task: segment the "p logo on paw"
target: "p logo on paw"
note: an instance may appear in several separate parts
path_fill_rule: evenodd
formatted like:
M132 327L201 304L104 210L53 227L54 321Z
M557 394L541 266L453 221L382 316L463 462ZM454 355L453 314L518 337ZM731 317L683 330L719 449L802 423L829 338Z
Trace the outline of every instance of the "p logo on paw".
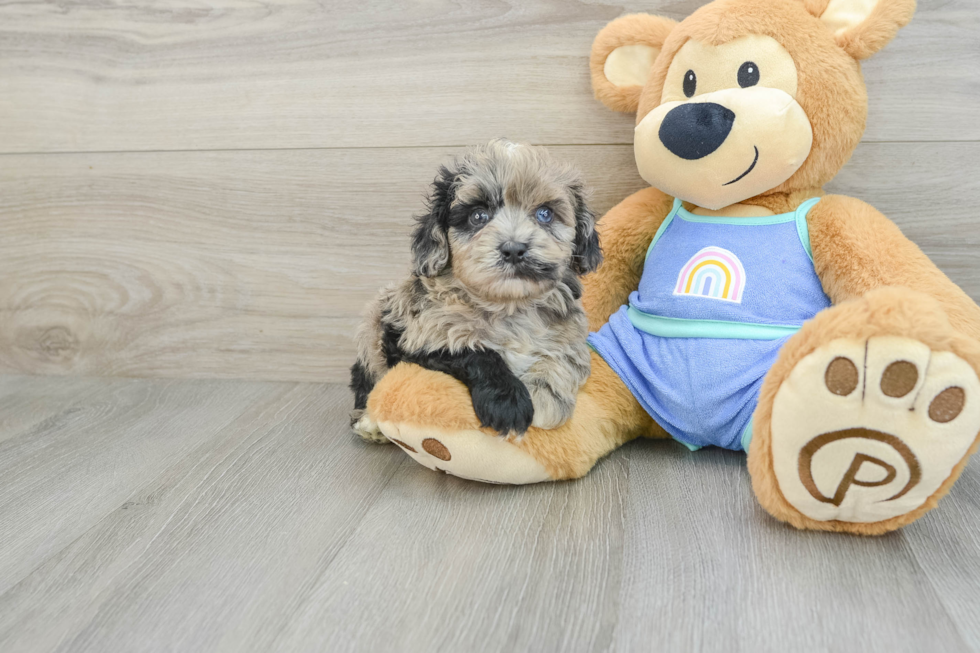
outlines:
M897 517L919 508L940 488L969 449L980 430L980 381L967 363L950 352L934 352L921 343L910 339L886 336L865 341L836 340L815 351L800 362L779 389L773 407L771 430L773 467L781 493L792 506L811 519L870 523Z
M808 442L799 453L798 466L799 477L803 485L814 499L840 507L853 486L881 489L882 501L893 501L905 495L921 481L921 466L911 449L900 439L892 435L864 428L856 428L819 435ZM833 486L834 479L840 477L832 496L820 488ZM851 461L844 472L840 474L841 463L853 454ZM817 457L816 473L822 478L819 486L815 477L814 461ZM867 450L875 450L881 457L870 454ZM867 468L878 468L869 473ZM891 493L896 487L900 487L896 493ZM839 451L827 451L828 447Z

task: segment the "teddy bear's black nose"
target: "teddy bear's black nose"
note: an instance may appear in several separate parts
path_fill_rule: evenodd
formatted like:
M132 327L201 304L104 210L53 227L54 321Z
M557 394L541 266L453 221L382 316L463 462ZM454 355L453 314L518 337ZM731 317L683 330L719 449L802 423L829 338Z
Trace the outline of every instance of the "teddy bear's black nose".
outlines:
M732 128L735 118L735 113L723 106L715 103L706 102L685 104L676 107L666 114L659 131L660 140L669 151L685 160L694 160L702 158L717 150L726 139Z

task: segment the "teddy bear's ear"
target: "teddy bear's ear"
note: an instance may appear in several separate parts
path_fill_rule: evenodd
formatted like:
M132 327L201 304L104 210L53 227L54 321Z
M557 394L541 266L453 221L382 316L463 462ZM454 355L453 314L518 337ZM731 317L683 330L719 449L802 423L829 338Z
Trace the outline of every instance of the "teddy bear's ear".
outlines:
M818 16L833 33L837 44L854 58L859 60L868 58L880 50L893 39L899 29L908 24L915 10L917 0L805 0L806 5L811 14Z
M676 23L670 19L644 14L635 14L620 17L611 22L599 32L593 43L590 60L592 83L596 98L613 110L632 113L637 110L640 94L662 45Z

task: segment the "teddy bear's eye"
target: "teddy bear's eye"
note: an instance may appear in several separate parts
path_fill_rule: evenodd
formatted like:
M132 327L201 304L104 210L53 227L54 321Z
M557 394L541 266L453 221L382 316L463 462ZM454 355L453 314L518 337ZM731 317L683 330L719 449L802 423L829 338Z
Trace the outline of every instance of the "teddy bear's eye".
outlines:
M740 67L737 74L737 77L740 87L745 88L758 84L760 78L759 67L753 62L745 62Z
M683 90L686 97L690 98L695 94L697 83L697 79L693 70L688 70L685 74L683 84Z

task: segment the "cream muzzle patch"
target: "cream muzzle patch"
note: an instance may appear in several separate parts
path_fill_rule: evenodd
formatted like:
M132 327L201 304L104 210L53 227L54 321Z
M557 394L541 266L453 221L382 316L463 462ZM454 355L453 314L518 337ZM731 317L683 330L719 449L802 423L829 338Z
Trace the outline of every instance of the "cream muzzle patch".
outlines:
M810 152L813 137L811 125L801 106L783 90L756 86L748 89L726 89L696 97L696 101L665 103L652 111L636 126L634 140L635 157L640 176L653 186L670 195L709 209L719 209L765 192L788 180L803 164Z
M715 47L693 40L684 44L673 58L666 74L660 105L641 118L634 131L634 151L639 172L647 182L666 193L708 209L719 209L775 188L791 177L805 162L813 143L812 125L797 99L798 77L795 62L783 46L769 36L749 35Z

